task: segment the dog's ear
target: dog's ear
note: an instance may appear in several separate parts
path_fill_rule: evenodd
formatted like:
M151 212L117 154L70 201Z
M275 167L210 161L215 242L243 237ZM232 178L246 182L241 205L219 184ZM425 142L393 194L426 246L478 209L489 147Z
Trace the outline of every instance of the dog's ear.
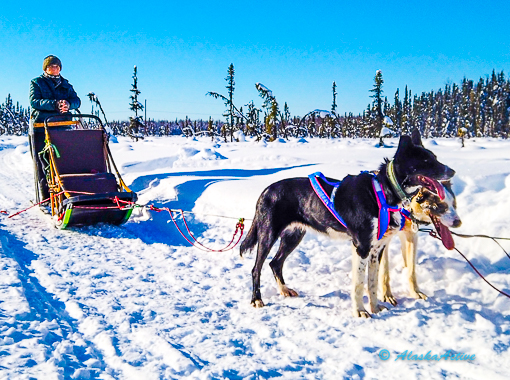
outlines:
M407 135L403 135L400 137L399 144L398 148L396 153L404 151L407 147L412 146L413 144L411 137Z
M416 128L414 128L411 135L412 141L414 145L423 146L421 139L421 136L419 130Z

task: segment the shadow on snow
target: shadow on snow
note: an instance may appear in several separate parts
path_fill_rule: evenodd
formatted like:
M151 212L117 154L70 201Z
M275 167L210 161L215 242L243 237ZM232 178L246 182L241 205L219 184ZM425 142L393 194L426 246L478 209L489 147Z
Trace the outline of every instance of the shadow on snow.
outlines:
M10 331L9 336L15 341L12 343L18 343L26 339L35 339L46 348L45 355L46 361L53 357L53 353L56 343L68 341L72 344L72 351L61 355L61 359L54 361L64 378L70 378L79 370L87 370L90 378L96 378L105 366L101 358L96 355L96 349L92 353L84 346L74 344L74 335L78 330L74 321L65 310L65 304L57 299L42 286L31 268L32 262L38 260L38 255L24 247L23 243L4 230L0 230L0 255L13 259L17 264L17 274L23 289L23 293L31 311L24 315L18 315L14 318L10 316L0 315L0 331ZM47 322L52 324L56 323L59 327L48 331L44 327L41 332L32 326L34 321L41 323ZM84 362L93 358L102 363L92 370ZM37 364L34 360L30 359L23 366L31 367ZM2 350L3 355L10 354L7 350ZM89 348L91 343L87 342Z

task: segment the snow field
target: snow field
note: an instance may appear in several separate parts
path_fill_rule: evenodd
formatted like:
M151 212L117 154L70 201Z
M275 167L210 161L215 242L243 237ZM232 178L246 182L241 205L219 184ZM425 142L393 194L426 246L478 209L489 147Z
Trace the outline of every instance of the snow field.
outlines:
M166 214L137 209L124 227L98 226L61 231L53 228L50 218L34 208L12 219L0 216L0 343L0 378L201 379L252 379L278 377L284 379L382 378L437 379L447 378L506 379L509 368L510 302L483 282L456 251L446 251L438 241L420 233L417 276L420 289L430 297L427 301L410 299L397 238L390 248L391 287L400 304L367 320L350 317L351 264L349 243L310 233L286 262L284 273L288 285L300 293L300 298L286 299L278 294L267 260L262 273L262 297L267 306L259 310L251 307L251 274L255 252L240 258L238 250L220 253L203 252L189 246L178 233ZM385 148L376 148L377 140L293 140L289 141L224 143L206 138L195 140L176 138L149 138L135 143L121 137L110 148L127 184L139 194L139 203L194 211L185 215L195 236L206 246L223 247L230 241L238 217L246 217L246 233L260 192L268 185L282 178L307 175L318 170L337 179L368 169L376 169L385 157L393 157L398 141L390 138ZM510 236L508 220L510 185L510 143L502 140L468 140L462 150L459 141L439 139L423 141L442 161L458 171L453 184L463 225L457 232ZM28 207L33 196L32 162L25 137L3 137L0 141L0 209L11 212ZM510 260L493 241L482 239L455 239L457 246L498 288L510 292ZM418 354L443 354L448 350L477 356L472 362L394 360L405 350ZM390 359L384 362L378 355L383 348L390 352ZM510 244L501 242L508 252Z

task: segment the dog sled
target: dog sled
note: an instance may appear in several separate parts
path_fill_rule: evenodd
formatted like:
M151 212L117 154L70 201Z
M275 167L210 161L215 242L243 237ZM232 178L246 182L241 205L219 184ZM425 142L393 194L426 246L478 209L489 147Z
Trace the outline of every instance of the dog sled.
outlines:
M108 135L100 119L94 115L76 114L78 115L66 115L67 120L62 121L62 116L50 116L42 123L33 123L30 132L30 145L34 166L34 174L36 202L50 208L56 228L64 229L73 226L80 226L104 223L119 225L125 223L131 214L138 196L125 185L113 160L108 144Z

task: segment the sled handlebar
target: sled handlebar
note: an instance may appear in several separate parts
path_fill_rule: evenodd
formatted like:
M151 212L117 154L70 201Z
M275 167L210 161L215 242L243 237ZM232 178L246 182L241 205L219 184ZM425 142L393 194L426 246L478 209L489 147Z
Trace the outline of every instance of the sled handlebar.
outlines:
M100 129L104 130L103 124L101 120L98 116L89 114L69 114L65 115L55 115L47 117L42 123L33 123L33 127L36 128L57 127L64 126L75 126L81 124L81 120L71 120L57 121L63 117L75 119L82 119L84 118L89 119L93 119L99 123Z

